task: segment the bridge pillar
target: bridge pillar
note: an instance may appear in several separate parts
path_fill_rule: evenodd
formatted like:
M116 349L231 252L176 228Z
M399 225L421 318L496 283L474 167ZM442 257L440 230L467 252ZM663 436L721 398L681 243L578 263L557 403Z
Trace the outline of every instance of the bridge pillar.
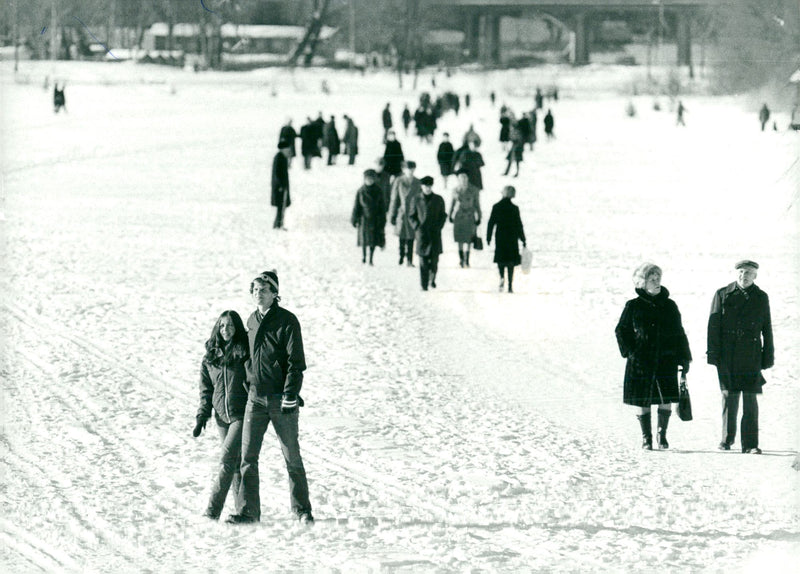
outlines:
M574 22L575 32L575 52L574 65L584 65L589 64L590 60L589 39L589 26L587 12L581 11L575 14Z
M691 68L692 64L691 43L692 45L691 24L691 13L686 10L679 10L677 13L677 28L676 32L677 38L677 42L678 66L685 65Z
M465 47L469 54L469 58L475 58L478 56L480 48L480 32L479 28L480 24L480 17L478 13L474 12L471 12L466 15L466 20Z
M499 64L500 60L500 17L493 14L482 14L479 18L478 23L479 35L478 58L481 64L489 66Z

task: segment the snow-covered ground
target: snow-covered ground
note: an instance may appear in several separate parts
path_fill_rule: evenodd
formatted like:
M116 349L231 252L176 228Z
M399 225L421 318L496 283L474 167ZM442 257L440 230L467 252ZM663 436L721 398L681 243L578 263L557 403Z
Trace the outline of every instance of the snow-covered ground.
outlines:
M488 212L506 182L514 183L535 265L529 275L516 274L514 294L498 293L491 249L472 254L471 269L460 269L449 223L436 291L420 292L417 269L398 267L393 235L373 267L362 266L348 214L363 171L382 153L380 111L390 101L397 125L404 102L413 109L418 94L390 74L270 70L237 74L199 74L144 66L24 62L15 83L10 62L2 63L2 357L1 561L4 572L194 572L203 571L360 572L795 572L800 558L800 474L790 467L800 444L798 199L800 138L795 132L759 132L756 102L741 98L686 96L687 127L676 127L674 112L652 110L652 96L634 98L639 115L629 119L623 112L636 69L598 67L438 75L437 88L472 93L473 106L439 123L458 140L471 122L485 140L483 210ZM252 311L248 283L259 271L278 268L284 305L302 322L309 366L304 383L301 439L317 525L303 530L289 518L286 470L272 431L261 453L263 520L256 527L233 527L200 519L218 458L215 430L191 438L203 343L221 310ZM643 259L657 262L683 316L695 359L689 378L695 421L671 420L669 452L642 452L635 414L621 403L623 369L613 332L623 305L633 294L630 274ZM715 372L705 364L705 327L713 290L733 280L732 263L747 256L762 264L758 284L771 295L777 359L760 402L762 457L719 452L719 395ZM291 116L296 127L318 112L352 115L361 130L358 164L291 168L292 200L284 232L273 231L268 181L279 127ZM563 90L553 106L558 138L527 151L519 179L504 178L497 109L488 103L490 89L515 110L530 109L534 88L556 82ZM404 149L449 203L436 167L434 146L399 131ZM67 80L68 114L54 115L44 75ZM786 110L774 110L782 131L787 122ZM323 77L333 89L328 97L318 91ZM419 89L430 89L429 73L421 75Z

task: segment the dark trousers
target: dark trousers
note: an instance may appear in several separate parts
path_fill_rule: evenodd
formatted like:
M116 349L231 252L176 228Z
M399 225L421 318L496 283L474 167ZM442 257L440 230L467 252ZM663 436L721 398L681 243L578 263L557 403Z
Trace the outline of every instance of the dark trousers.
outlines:
M284 214L285 208L282 204L276 207L276 215L273 226L274 229L279 229L283 227L284 223Z
M218 473L212 484L211 492L206 512L210 515L217 516L221 514L228 493L232 488L234 501L238 502L241 479L240 469L241 453L241 446L243 419L235 420L228 424L216 417L218 429L222 444L221 460ZM239 513L238 505L235 513Z
M311 161L313 156L309 154L310 155L305 155L303 156L304 162L304 169L306 169L307 170L311 168Z
M278 438L288 471L290 491L290 505L293 512L299 514L311 511L306 475L300 451L298 437L298 425L299 415L297 409L294 413L282 414L280 404L280 395L274 400L270 400L267 407L259 402L248 401L246 408L242 434L241 486L239 492L239 502L240 514L261 520L258 461L264 435L271 421Z
M739 401L739 397L743 394L743 413L741 421L741 446L743 451L758 447L759 443L758 428L758 421L759 413L756 393L722 390L722 441L732 445L736 436Z
M406 240L401 238L399 241L399 249L400 261L401 263L405 257L410 265L413 260L413 251L414 239Z
M356 155L355 153L350 153L349 155L349 159L348 164L350 165L354 165L355 161Z
M431 283L435 282L438 266L439 254L432 254L427 256L420 256L420 273L421 285L423 289L427 289L430 281Z

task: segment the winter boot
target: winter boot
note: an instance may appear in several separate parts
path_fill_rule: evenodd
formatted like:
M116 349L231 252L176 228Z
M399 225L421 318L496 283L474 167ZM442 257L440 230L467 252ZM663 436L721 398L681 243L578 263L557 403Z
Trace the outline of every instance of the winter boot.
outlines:
M469 267L470 265L469 260L470 254L470 250L466 250L464 255L464 259L465 267Z
M671 413L671 410L664 410L658 409L658 449L668 449L669 445L666 438L666 434Z
M462 249L459 249L459 263L461 268L465 267L464 266L464 253Z
M648 450L652 450L652 438L651 417L651 413L647 413L642 415L636 415L641 427L642 435L642 448Z

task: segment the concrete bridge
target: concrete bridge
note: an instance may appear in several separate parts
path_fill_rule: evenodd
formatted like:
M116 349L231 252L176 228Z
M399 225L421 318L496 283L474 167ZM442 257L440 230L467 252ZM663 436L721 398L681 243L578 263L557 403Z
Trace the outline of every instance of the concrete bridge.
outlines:
M723 6L735 0L433 0L433 4L445 9L452 9L463 16L465 24L466 48L484 64L496 64L500 62L500 21L502 17L525 17L543 13L554 17L565 23L575 34L574 65L581 65L590 63L590 39L592 23L602 14L626 12L630 13L659 10L675 19L678 51L678 64L691 66L692 22L694 13L701 8Z

